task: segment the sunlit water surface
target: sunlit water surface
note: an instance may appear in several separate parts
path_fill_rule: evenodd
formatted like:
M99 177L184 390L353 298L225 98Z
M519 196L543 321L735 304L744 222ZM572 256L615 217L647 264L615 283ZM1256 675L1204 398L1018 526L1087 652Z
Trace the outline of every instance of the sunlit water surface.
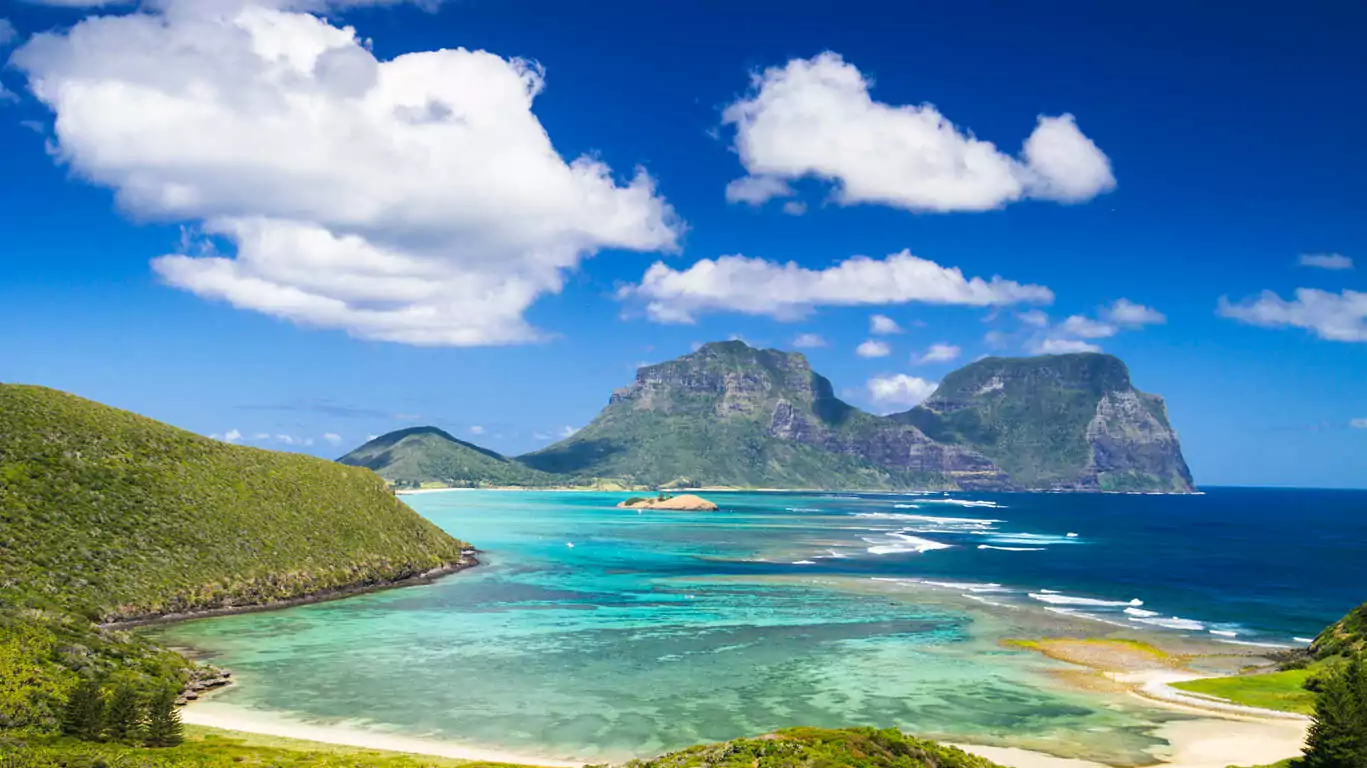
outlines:
M285 610L195 621L153 630L166 642L202 649L234 670L240 683L205 706L242 708L553 757L605 762L795 725L893 725L931 737L1036 748L1123 763L1150 763L1154 725L1180 717L1119 696L1074 691L1058 682L1056 662L1002 647L998 640L1092 626L1100 634L1126 627L1227 643L1293 644L1362 600L1367 574L1367 492L1222 490L1198 496L706 494L724 507L719 513L639 512L614 507L624 494L556 492L455 492L405 497L416 510L482 550L482 566L432 584Z

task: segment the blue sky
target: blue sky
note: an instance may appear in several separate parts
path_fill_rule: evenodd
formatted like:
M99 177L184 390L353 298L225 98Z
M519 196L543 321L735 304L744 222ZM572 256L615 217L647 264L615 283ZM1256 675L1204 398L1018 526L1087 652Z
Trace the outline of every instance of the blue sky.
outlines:
M790 350L802 334L823 342L803 350L852 402L878 412L906 407L950 370L983 354L1020 355L1091 344L1126 359L1138 387L1164 395L1198 483L1364 487L1367 475L1367 359L1367 149L1366 63L1357 52L1367 11L1355 4L1243 4L1238 14L1173 2L1126 8L1088 3L843 4L816 14L788 4L511 3L476 0L435 6L166 0L142 10L3 4L0 122L0 379L54 386L193 430L332 457L376 433L427 422L510 455L537 447L590 419L639 364L676 357L700 342L733 337ZM874 314L893 320L898 332L874 333Z

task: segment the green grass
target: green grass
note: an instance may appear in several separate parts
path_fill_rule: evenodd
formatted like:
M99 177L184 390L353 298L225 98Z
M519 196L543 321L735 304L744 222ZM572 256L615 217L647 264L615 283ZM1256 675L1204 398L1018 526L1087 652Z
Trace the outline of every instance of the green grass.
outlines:
M179 682L189 665L180 657L128 633L94 626L99 622L213 608L261 604L405 578L460 559L464 545L409 509L372 472L310 457L225 444L133 414L46 388L0 383L0 727L52 727L54 710L79 675Z
M1172 686L1185 691L1221 698L1240 705L1305 714L1313 712L1316 694L1303 688L1305 682L1313 672L1313 668L1268 673L1209 678L1176 683Z

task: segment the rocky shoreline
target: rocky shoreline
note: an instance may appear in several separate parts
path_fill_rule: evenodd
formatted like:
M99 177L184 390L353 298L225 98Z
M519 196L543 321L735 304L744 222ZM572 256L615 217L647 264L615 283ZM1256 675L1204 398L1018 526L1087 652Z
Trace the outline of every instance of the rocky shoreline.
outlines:
M463 550L461 559L427 571L398 579L379 581L322 591L298 597L264 603L247 604L147 616L102 623L99 628L115 630L157 625L202 618L266 611L339 599L389 589L430 583L442 577L479 565L476 549Z

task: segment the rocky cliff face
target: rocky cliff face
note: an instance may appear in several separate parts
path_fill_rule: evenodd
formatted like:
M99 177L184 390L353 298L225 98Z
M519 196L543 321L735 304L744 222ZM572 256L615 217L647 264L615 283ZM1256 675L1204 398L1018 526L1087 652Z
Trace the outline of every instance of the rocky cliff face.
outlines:
M865 413L836 398L829 381L814 372L803 354L756 349L737 341L707 344L691 355L640 369L633 384L614 393L607 407L590 425L566 441L521 458L527 464L549 472L620 478L646 485L678 484L848 488L955 487L975 489L1192 490L1191 479L1160 398L1133 390L1125 364L1107 355L1072 355L1019 359L988 358L947 376L936 394L921 407L885 418Z
M949 374L922 406L889 418L902 423L914 424L938 442L972 448L995 463L1009 478L1009 487L1085 490L1192 491L1194 486L1161 397L1140 392L1132 386L1127 367L1116 357L1091 353L1018 359L988 358Z

